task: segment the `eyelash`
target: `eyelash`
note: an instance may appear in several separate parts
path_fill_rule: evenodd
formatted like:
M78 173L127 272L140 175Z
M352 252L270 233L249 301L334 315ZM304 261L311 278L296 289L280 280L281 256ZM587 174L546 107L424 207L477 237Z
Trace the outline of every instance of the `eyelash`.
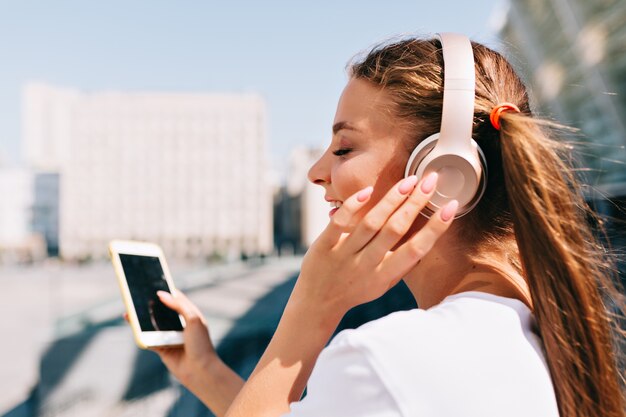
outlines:
M334 155L338 156L342 156L347 154L353 150L352 148L342 148L333 152Z

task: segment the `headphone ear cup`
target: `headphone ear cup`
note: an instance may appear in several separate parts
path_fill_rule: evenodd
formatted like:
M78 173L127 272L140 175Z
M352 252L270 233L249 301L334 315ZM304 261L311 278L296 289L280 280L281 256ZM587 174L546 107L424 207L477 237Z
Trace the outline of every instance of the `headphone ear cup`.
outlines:
M434 163L432 157L427 158L435 148L439 137L439 133L435 133L417 145L408 160L405 170L405 176L416 175L420 181L427 172L435 170L444 176L439 178L445 182L441 185L446 189L445 178L447 177L448 186L456 184L464 184L469 178L463 175L457 180L450 177L448 171L451 167L453 172L459 172L458 167L471 163L467 160L460 160L460 162L453 162L455 158L443 165ZM485 191L487 182L487 166L486 159L482 151L475 141L471 138L471 143L476 152L472 159L478 159L477 163L480 165L479 177L476 177L477 182L474 194L466 197L464 201L458 201L462 204L457 211L455 218L461 217L466 214L477 205ZM453 198L459 199L457 192L456 190L449 195L445 195L437 191L422 212L426 217L430 217L439 207L441 207ZM443 157L450 159L451 156L442 155L433 157L440 159ZM433 169L433 165L440 167Z
M412 175L417 175L419 180L423 175L423 171L425 167L421 167L419 166L424 159L434 148L436 144L439 137L439 133L435 133L424 140L417 145L410 156L405 169L405 177ZM420 168L421 168L422 172L418 173Z

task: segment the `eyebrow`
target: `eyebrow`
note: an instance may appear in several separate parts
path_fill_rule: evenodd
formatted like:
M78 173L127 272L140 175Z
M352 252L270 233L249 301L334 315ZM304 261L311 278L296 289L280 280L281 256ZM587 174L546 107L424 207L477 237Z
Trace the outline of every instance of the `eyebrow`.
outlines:
M341 121L334 124L332 129L333 131L333 135L338 134L336 133L343 129L349 130L358 131L360 130L355 127L355 126L346 121Z

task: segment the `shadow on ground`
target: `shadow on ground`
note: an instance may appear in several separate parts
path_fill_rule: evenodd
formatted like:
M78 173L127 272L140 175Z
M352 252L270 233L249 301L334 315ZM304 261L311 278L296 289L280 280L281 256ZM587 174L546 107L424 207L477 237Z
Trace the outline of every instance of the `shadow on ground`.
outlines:
M270 341L296 280L296 275L274 288L259 300L239 319L217 347L220 357L240 375L247 378ZM62 416L71 410L71 403L64 409L51 409L47 407L49 396L64 380L83 353L95 340L97 335L106 328L125 325L122 320L112 320L90 326L77 335L56 340L42 356L40 371L40 380L30 393L28 399L3 415L2 417L19 417ZM166 389L178 390L176 398L162 414L171 417L209 417L214 416L197 398L183 387L172 380L157 355L152 352L137 349L127 384L119 400L121 410L125 404L144 399L149 401L150 397ZM353 309L345 316L337 330L352 328L395 311L416 308L415 301L404 284L400 283L381 298ZM89 401L88 397L82 401Z

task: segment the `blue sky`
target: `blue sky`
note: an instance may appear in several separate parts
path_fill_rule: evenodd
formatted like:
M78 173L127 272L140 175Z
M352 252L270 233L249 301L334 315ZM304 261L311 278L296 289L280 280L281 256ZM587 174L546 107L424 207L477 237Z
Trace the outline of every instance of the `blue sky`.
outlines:
M498 43L489 23L502 0L448 1L420 1L321 0L312 2L277 0L256 1L164 0L60 0L56 1L0 0L0 153L5 161L19 161L20 117L20 91L26 81L39 81L86 90L241 92L258 92L266 99L268 106L269 151L275 168L282 169L289 150L299 145L322 145L327 144L337 100L346 81L345 64L355 54L380 40L402 33L433 33L439 31L459 31L495 47Z

